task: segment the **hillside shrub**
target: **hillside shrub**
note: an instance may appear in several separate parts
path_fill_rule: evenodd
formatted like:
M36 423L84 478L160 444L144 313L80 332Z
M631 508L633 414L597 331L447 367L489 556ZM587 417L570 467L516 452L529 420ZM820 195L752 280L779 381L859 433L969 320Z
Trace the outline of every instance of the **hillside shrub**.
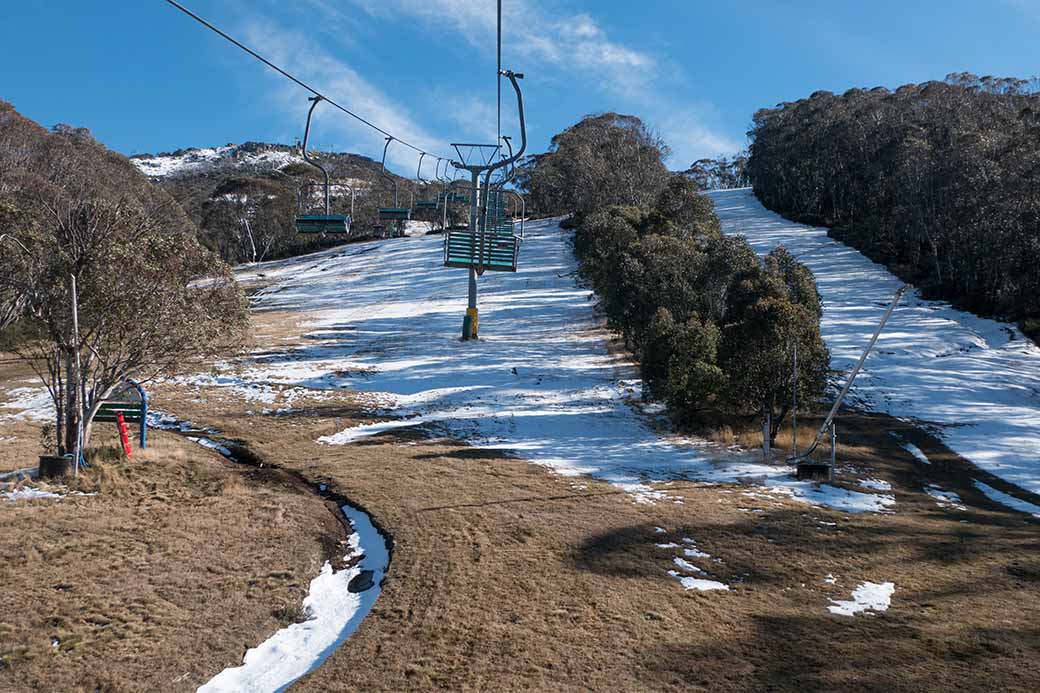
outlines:
M793 383L793 352L798 351L798 398L804 404L812 402L824 392L829 356L818 329L823 308L811 272L781 246L761 261L743 238L723 235L711 199L697 194L692 181L676 175L655 195L653 207L615 206L585 214L573 238L581 277L595 289L610 327L618 332L639 359L646 393L666 403L672 416L683 424L695 424L707 413L737 416L772 414L772 438L789 412Z

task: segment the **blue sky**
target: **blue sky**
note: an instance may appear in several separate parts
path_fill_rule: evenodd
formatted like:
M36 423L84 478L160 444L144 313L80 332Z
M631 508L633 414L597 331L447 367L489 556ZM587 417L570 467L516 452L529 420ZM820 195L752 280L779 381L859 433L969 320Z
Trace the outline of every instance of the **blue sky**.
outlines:
M1040 74L1040 0L875 0L867 2L745 0L739 4L690 0L506 0L504 66L523 72L531 151L544 151L552 135L589 113L611 110L638 115L658 129L674 150L670 165L681 169L700 156L731 152L743 146L753 111L823 89L839 92L854 86L890 86L941 78L954 70L1023 78ZM6 2L0 27L0 97L47 127L61 121L90 128L103 143L127 154L255 140L290 143L301 136L308 95L159 0ZM451 141L491 141L495 138L494 1L480 0L182 0L188 6L389 131L442 155ZM313 140L317 146L379 157L383 138L326 108L317 115ZM416 154L398 146L391 149L390 162L400 171L414 170ZM511 99L505 99L504 132L517 135Z

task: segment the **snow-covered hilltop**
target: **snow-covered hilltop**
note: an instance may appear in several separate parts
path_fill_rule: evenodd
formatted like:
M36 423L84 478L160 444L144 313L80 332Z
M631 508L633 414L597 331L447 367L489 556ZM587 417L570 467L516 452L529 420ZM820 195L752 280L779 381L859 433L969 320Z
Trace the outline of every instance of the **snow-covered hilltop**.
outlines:
M279 169L303 159L290 146L250 142L242 144L229 144L224 146L208 148L192 148L154 155L148 154L131 156L131 161L146 175L153 178L163 178L228 169Z

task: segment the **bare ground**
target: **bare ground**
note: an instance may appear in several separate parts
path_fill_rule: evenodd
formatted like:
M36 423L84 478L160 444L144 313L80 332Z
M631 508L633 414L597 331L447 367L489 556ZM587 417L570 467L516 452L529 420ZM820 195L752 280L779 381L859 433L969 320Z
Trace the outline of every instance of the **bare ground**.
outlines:
M1040 523L991 503L971 486L969 475L986 478L929 437L883 416L843 416L839 451L844 481L871 476L891 482L897 502L893 514L849 515L760 494L755 488L681 481L659 486L671 499L643 506L604 482L559 476L510 454L490 453L411 429L344 447L319 446L315 439L369 419L357 397L346 391L321 400L297 402L288 414L266 414L221 390L165 386L156 393L156 407L246 441L257 456L325 484L367 510L393 540L394 552L383 593L358 632L319 669L292 689L321 691L453 689L550 690L1039 690L1040 678ZM189 618L152 623L144 648L104 657L113 691L136 688L135 673L162 658L168 671L199 671L194 682L169 680L168 690L188 690L232 659L230 646L207 658L189 644L206 632L210 648L232 637L240 648L259 642L272 600L259 609L222 612L201 628ZM667 572L682 549L657 547L691 537L713 559L685 558L730 587L729 592L686 592ZM891 609L883 613L846 617L829 614L826 607L866 581L895 583ZM268 546L262 562L283 566L296 548L290 540L271 545L266 531L242 537L237 552ZM43 605L53 598L39 561L20 569L24 598ZM234 601L250 593L250 583L227 573L208 598ZM930 482L959 494L967 509L941 508L921 489ZM45 688L70 680L56 667L18 663L1 677L30 665ZM77 552L91 567L89 582L105 585L104 571L112 556ZM898 429L927 453L933 464L921 465L891 438ZM37 637L54 629L39 620L15 626L17 637ZM98 609L106 590L93 587L78 609ZM146 583L130 580L123 600L149 593ZM79 562L59 571L66 576L87 569ZM300 537L314 537L314 529L295 525ZM184 522L208 522L187 512ZM254 600L273 593L265 584ZM23 542L31 522L18 530Z
M285 474L231 466L211 452L172 434L155 434L147 452L135 452L133 462L100 462L82 476L77 488L96 495L69 495L60 500L0 501L0 691L126 691L193 690L226 666L239 665L245 651L298 617L309 583L329 555L342 554L346 530L320 499ZM5 447L0 457L24 467L26 460Z

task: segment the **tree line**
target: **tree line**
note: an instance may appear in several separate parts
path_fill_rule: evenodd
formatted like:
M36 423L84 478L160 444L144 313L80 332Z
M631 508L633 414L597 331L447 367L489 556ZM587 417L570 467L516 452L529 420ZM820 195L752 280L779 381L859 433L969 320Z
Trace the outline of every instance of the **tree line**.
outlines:
M756 112L752 123L749 172L757 196L767 207L793 219L831 227L831 234L889 267L894 273L922 288L927 296L946 299L973 312L1021 321L1024 331L1040 337L1040 160L1040 82L962 74L951 74L944 80L890 89L854 89L845 93L815 92L809 98Z
M57 413L53 424L55 452L62 454L73 452L81 419L89 441L90 424L102 401L131 377L143 380L176 370L190 360L206 358L243 339L248 321L246 301L225 263L199 243L196 227L169 195L148 181L127 159L96 142L86 130L59 126L50 132L17 113L10 104L0 101L0 258L0 348L13 351L31 367L49 391ZM74 284L78 319L78 339L73 328Z
M278 259L304 254L344 243L343 237L297 234L294 221L297 214L324 213L323 177L311 166L300 160L282 168L220 168L179 174L157 180L157 184L173 196L197 225L201 242L230 264ZM348 185L355 187L351 240L369 239L380 236L378 208L393 206L393 184L380 175L380 163L359 155L321 152L313 155L330 170L333 182L331 188L331 210L333 214L351 215L351 194ZM407 207L416 200L435 199L442 186L434 184L418 185L415 181L389 174L398 183L398 203ZM413 219L439 224L442 215L438 210L413 210ZM291 151L288 147L247 142L239 148L245 152L274 150ZM450 207L449 223L460 222L468 218L468 211L460 207Z
M684 173L688 177L695 182L701 190L723 190L747 187L751 184L748 173L749 156L747 152L741 152L731 157L723 156L713 159L709 158L701 159L693 163Z
M675 420L686 425L739 416L771 414L773 439L790 409L795 382L793 351L798 350L797 401L810 404L823 394L830 357L818 330L823 307L811 272L780 246L762 261L742 237L724 235L712 201L699 193L699 184L684 174L669 174L663 162L668 150L656 135L635 116L593 115L554 138L552 151L533 160L525 183L540 209L574 212L574 249L579 261L579 276L594 289L609 326L617 332L639 360L647 393L664 402Z

